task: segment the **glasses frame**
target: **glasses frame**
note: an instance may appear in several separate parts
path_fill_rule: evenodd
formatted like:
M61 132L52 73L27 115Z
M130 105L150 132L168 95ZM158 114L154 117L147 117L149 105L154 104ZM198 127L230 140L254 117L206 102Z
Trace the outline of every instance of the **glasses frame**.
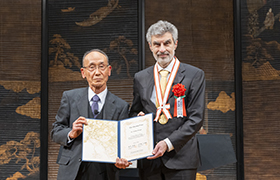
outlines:
M99 66L104 64L100 64L99 65L95 65L94 64L95 69L91 70L93 69L90 69L90 66L94 66L92 65L90 65L86 67L81 67L85 69L86 69L90 72L93 72L97 70L97 69L101 71L105 71L107 68L108 67L111 65L107 64L109 65L104 65L104 68L105 69L99 68L101 67Z

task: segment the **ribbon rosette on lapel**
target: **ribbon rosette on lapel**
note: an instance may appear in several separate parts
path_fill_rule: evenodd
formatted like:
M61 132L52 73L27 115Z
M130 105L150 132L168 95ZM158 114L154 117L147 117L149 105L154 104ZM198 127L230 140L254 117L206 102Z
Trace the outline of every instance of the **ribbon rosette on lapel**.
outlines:
M172 91L174 93L175 99L174 113L174 117L181 117L186 116L186 111L184 98L185 96L185 90L186 92L185 86L179 83L175 85L174 84Z

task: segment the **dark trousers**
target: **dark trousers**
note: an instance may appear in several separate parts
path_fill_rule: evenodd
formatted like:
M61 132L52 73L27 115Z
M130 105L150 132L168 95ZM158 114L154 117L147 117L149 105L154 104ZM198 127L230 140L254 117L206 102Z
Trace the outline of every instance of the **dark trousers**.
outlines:
M143 159L140 167L139 168L139 175L141 180L195 180L196 178L197 169L183 169L181 170L171 169L166 168L159 157L158 159L152 160Z
M109 179L107 177L105 164L96 163L86 162L82 162L79 169L78 173L75 180L105 180Z

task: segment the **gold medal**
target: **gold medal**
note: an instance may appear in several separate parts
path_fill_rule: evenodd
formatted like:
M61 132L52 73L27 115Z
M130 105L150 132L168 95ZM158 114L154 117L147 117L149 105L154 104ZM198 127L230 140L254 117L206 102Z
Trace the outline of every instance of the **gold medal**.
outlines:
M164 114L162 114L159 119L159 123L161 124L165 124L169 121L168 120Z

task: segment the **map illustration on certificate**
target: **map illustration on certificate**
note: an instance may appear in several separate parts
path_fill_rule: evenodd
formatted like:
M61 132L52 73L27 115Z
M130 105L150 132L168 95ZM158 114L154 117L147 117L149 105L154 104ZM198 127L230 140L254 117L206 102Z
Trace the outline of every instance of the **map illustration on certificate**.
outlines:
M83 161L90 161L111 163L115 163L117 157L126 159L130 161L147 157L152 155L152 151L154 147L153 126L153 114L148 114L144 116L139 116L118 121L114 120L92 119L88 119L88 125L83 125L83 135L82 158Z

